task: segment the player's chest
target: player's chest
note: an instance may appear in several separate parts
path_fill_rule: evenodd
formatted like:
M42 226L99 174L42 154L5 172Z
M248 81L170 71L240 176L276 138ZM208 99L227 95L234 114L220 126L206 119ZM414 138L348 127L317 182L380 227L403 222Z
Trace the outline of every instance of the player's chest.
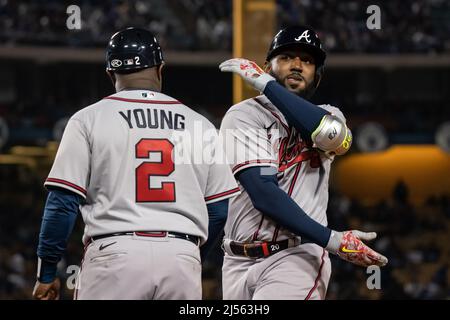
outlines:
M282 173L300 164L305 165L310 169L313 170L320 168L322 161L320 153L312 147L312 143L302 139L300 135L295 129L282 125L277 125L275 121L274 124L267 132L267 137L270 142L273 154L277 157L279 166L278 167L278 171Z

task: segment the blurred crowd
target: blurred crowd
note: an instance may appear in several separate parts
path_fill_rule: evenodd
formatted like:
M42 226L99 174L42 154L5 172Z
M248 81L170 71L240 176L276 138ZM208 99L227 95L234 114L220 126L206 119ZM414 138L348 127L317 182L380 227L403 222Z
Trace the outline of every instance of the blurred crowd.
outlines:
M71 1L51 0L47 1L31 0L20 1L2 0L0 4L0 39L2 43L84 47L104 47L110 36L116 31L129 26L143 27L157 34L161 44L165 49L182 50L230 50L231 38L231 1L195 0L169 0L165 1L153 0L109 0L101 1L91 0ZM81 30L68 30L66 26L67 15L66 8L74 3L80 7L81 25Z
M378 237L372 244L375 249L381 252L389 258L389 265L381 270L380 289L369 290L366 284L368 276L365 269L357 267L332 256L333 271L327 295L327 299L450 299L449 270L450 243L449 239L450 219L450 208L449 197L431 197L423 206L413 206L409 200L407 187L400 182L394 191L392 198L376 205L365 205L332 192L328 209L329 225L338 230L356 229L377 231ZM36 249L41 218L46 195L42 183L45 172L38 174L24 166L9 166L1 165L0 173L0 299L30 299L36 275ZM74 291L67 288L73 283L74 271L80 263L83 250L81 242L83 224L80 218L70 239L67 252L59 267L59 275L62 280L62 299L71 299ZM223 253L218 245L204 264L203 289L205 299L221 299L221 266Z
M352 0L348 1L330 0L278 0L278 20L281 25L288 25L300 22L313 26L322 38L326 49L332 52L391 53L403 53L407 52L424 53L450 52L450 41L448 35L450 28L450 2L446 0L395 0L380 2L375 2L371 0ZM370 14L366 12L367 8L374 4L379 6L381 15L381 29L368 30L366 22Z
M450 275L449 271L450 255L450 198L446 196L439 196L431 197L422 206L413 206L408 196L408 187L400 180L390 198L375 205L363 205L355 199L351 200L336 193L331 193L328 213L329 225L338 230L355 229L377 232L378 236L376 240L370 243L373 248L388 257L389 261L388 265L381 269L380 290L374 289L370 290L367 286L367 279L374 273L367 273L365 269L357 268L334 256L332 258L333 272L328 291L328 299L450 299Z
M14 1L10 0L0 0L0 43L94 47L103 46L113 32L130 25L144 27L158 34L163 46L168 49L197 51L204 50L231 50L232 36L232 0L169 0L165 1L151 0L107 0L103 1L89 0L51 0L47 1L33 0ZM277 19L280 27L295 24L307 24L313 26L324 39L325 48L332 52L356 52L391 53L405 52L428 53L450 52L450 3L445 0L395 0L379 3L381 15L381 30L369 30L366 25L369 15L366 11L373 1L365 0L277 0ZM66 9L69 4L76 4L80 6L82 23L81 30L69 31L66 27L67 14Z

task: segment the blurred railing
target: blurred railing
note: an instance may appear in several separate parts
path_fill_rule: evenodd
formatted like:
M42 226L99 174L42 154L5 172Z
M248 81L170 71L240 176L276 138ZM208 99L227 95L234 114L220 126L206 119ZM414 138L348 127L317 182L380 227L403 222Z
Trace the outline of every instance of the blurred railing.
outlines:
M326 63L327 67L379 67L387 69L399 67L429 67L450 66L450 54L342 54L332 53L328 55ZM30 46L16 46L12 47L4 46L0 46L0 58L9 59L24 59L50 63L51 62L91 62L95 63L104 61L105 53L104 49L89 49L48 47ZM196 65L209 66L216 65L225 60L231 58L231 53L224 51L193 52L187 51L164 51L166 61L173 65Z

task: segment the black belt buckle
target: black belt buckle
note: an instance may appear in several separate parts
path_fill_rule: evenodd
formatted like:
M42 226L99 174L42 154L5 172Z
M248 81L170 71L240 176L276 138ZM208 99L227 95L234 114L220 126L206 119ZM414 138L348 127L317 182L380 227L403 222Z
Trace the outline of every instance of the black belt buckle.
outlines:
M246 243L245 244L244 242L243 247L244 256L249 258L253 258L254 257L250 256L248 252L248 247L252 244Z

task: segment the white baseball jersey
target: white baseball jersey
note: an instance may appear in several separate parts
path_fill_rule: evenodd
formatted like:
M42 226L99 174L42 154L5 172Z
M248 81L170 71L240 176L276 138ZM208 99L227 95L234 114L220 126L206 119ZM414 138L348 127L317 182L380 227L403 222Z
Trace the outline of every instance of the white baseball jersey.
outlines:
M323 153L308 146L300 137L296 130L288 126L285 116L262 94L255 98L249 99L237 104L230 108L223 119L220 131L226 138L226 152L234 174L249 167L260 166L271 166L277 169L279 187L289 195L310 217L326 227L327 223L326 211L328 200L328 183L331 163L334 159L326 157ZM243 191L240 195L230 201L227 223L225 227L225 238L237 241L277 241L295 237L291 232L278 226L273 220L254 208L247 192ZM328 105L319 105L325 109L346 121L339 109Z
M203 243L207 237L208 216L206 204L229 198L240 192L228 165L216 157L205 157L206 161L197 156L212 154L222 146L217 138L217 131L207 119L174 99L161 93L143 90L131 90L119 92L81 110L72 116L66 127L51 171L45 182L45 187L54 186L64 188L76 193L86 200L80 207L85 224L84 243L92 236L119 232L140 231L171 231L199 236Z

